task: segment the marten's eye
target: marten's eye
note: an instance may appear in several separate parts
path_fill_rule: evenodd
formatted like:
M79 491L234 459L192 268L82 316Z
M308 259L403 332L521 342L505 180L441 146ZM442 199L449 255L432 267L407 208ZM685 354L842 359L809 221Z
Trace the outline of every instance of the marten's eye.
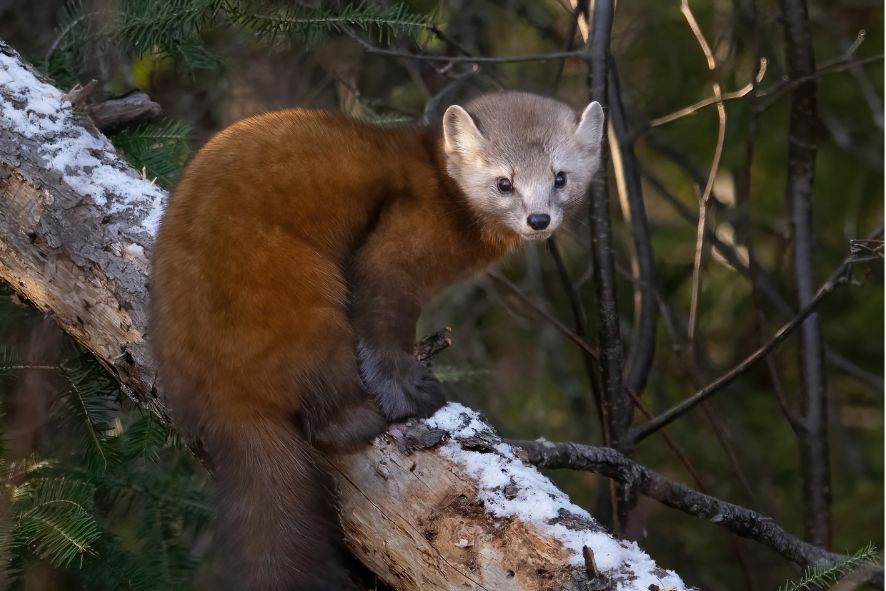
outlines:
M565 173L561 171L556 173L554 181L554 186L557 188L563 188L566 184L567 181Z
M497 180L497 187L500 192L504 193L508 193L512 192L513 188L512 182L508 178L502 177Z

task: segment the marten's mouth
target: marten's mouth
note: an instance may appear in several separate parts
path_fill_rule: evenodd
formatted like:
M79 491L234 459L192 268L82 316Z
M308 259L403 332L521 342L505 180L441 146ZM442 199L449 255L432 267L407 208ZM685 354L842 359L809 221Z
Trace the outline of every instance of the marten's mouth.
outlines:
M519 234L523 240L532 241L544 240L550 237L553 233L554 229L552 228L548 228L540 231L520 231Z

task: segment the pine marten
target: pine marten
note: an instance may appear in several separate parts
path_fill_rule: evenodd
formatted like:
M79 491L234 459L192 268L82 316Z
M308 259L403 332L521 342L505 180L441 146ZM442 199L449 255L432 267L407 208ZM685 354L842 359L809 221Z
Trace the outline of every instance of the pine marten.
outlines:
M389 423L411 417L427 417L444 404L442 384L411 355L421 306L442 288L477 272L525 240L546 239L582 201L598 164L604 117L599 103L591 102L580 115L558 100L509 91L485 96L446 110L441 128L385 129L325 111L290 109L247 118L216 134L190 162L170 200L158 234L153 256L151 341L158 362L160 383L178 422L203 441L220 494L218 536L229 554L227 579L234 590L337 590L349 588L331 487L319 454L359 448L384 431Z

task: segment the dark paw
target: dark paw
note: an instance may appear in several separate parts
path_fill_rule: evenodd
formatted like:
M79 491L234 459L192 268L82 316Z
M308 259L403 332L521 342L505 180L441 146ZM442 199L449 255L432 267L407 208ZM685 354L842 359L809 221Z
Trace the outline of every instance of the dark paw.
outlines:
M427 418L446 403L442 385L428 368L424 366L408 353L397 351L376 352L367 348L361 344L358 350L358 358L361 378L367 391L375 396L384 416L390 421L398 421L411 417Z
M443 386L430 369L415 361L415 367L409 379L405 380L401 385L407 396L413 401L415 408L408 416L415 416L421 418L426 418L432 415L446 403Z

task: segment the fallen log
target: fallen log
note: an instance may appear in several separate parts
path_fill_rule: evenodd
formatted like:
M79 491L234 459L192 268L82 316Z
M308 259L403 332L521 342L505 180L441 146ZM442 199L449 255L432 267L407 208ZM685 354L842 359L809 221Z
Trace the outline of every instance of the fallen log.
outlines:
M688 589L676 574L660 569L636 544L616 539L500 439L474 411L452 403L427 421L396 425L361 452L331 459L341 494L341 517L346 539L353 553L389 585L404 591L458 589L501 590L609 589L642 591ZM142 407L170 422L146 340L150 249L166 198L165 192L127 165L89 119L10 47L0 41L0 278L94 354Z

